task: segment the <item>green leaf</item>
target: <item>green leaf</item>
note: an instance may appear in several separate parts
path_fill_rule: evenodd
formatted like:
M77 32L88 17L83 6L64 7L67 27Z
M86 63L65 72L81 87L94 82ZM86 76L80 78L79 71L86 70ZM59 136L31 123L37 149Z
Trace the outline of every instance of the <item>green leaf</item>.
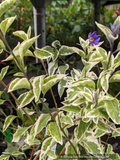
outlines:
M88 129L89 125L90 127L91 122L86 123L82 121L82 118L79 122L78 127L75 128L77 129L75 129L77 141L81 141L80 140Z
M61 46L61 48L59 50L59 55L63 56L70 55L74 53L74 51L72 47L64 46L65 45Z
M116 71L112 76L109 81L110 83L113 82L120 82L120 71Z
M53 75L58 67L58 61L57 60L53 62L50 62L48 65L48 73L50 76Z
M34 138L40 131L41 133L41 131L45 126L46 128L46 126L48 122L51 118L51 117L45 114L41 114L32 128L30 133Z
M114 99L110 101L111 100L104 100L104 101L106 105L106 109L109 116L113 121L114 123L119 124L120 122L120 116L119 118L120 114L119 116L120 109L119 108L119 104L118 100L114 98Z
M5 66L7 67L2 68L0 75L0 79L2 80L5 76L8 70L9 66Z
M0 38L0 49L6 50L6 48L2 40Z
M21 39L26 40L28 39L28 35L23 31L17 31L13 32L13 34L14 35L21 38Z
M6 117L3 128L3 132L7 129L14 119L18 117L17 116L11 115L7 117Z
M35 37L34 37L30 39L28 39L22 42L19 47L19 51L18 51L21 59L23 62L23 58L25 54L28 49L28 47L29 49L31 45L36 41L39 36Z
M62 145L63 144L62 135L62 134L58 125L56 124L58 123L52 122L48 125L50 125L49 128L50 134L56 142L61 144Z
M6 100L4 100L0 99L0 105L4 103Z
M44 80L42 87L42 91L45 96L45 94L52 86L53 86L65 77L67 75L61 74L57 75L59 74L55 75L53 75L46 78Z
M79 113L81 109L79 106L74 106L70 104L71 105L67 105L60 108L62 110L70 112Z
M22 95L18 99L19 102L20 102L20 105L18 106L18 108L21 108L29 104L29 103L31 103L32 100L34 99L34 95L33 92L31 90L29 92L27 92L24 94L24 98L23 97L21 98ZM20 99L22 99L22 101ZM20 101L21 101L21 102Z
M46 138L44 141L43 141L41 150L40 159L43 159L45 157L49 150L51 150L52 147L56 144L55 140L51 137Z
M13 90L21 89L25 88L30 89L30 84L26 78L20 78L22 79L18 78L16 78L10 83L9 87L8 92L15 91Z
M16 18L16 16L14 17L7 18L1 22L0 26L1 32L2 30L3 35L5 35L7 31L10 26L14 21Z
M3 1L0 5L0 18L12 5L13 7L13 5L16 0L7 0Z
M24 135L26 131L30 128L30 126L28 127L22 127L18 128L14 134L13 133L13 138L12 142L17 142L21 140L19 139L23 136L21 135Z
M34 78L33 83L33 92L35 97L35 101L36 103L39 99L39 95L40 96L42 90L42 86L44 79L45 76L43 75L39 76L38 76Z
M46 59L50 57L52 57L52 53L43 49L41 49L37 48L34 52L35 56L40 59Z

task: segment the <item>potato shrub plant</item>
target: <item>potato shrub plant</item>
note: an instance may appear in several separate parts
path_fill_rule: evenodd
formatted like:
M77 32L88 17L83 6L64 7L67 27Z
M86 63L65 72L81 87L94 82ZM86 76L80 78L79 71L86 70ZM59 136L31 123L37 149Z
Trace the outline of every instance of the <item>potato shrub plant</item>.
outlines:
M0 74L0 82L14 100L14 105L9 98L7 99L0 99L0 105L2 106L7 100L16 111L16 115L11 115L7 116L4 122L2 133L6 135L6 130L12 126L11 133L11 144L8 144L9 149L6 149L0 157L0 160L8 160L9 158L21 160L24 159L36 160L55 159L75 159L79 160L86 155L86 159L93 159L91 158L101 159L105 158L112 159L120 159L119 155L113 152L112 146L101 140L101 136L110 134L113 137L120 136L120 129L115 126L120 123L120 104L117 98L119 93L114 97L108 93L109 85L111 83L120 82L120 70L117 69L120 65L120 42L115 52L113 49L114 42L118 37L117 33L119 32L120 24L120 17L118 17L112 25L111 23L111 29L96 22L96 24L105 35L110 45L110 51L106 52L100 45L104 42L99 42L100 36L95 34L97 32L89 33L87 41L79 37L80 44L82 49L75 47L70 47L63 45L57 40L53 42L51 46L46 46L42 49L38 48L34 49L34 52L31 52L30 49L39 36L31 38L31 27L29 27L27 33L23 31L16 31L12 34L24 40L12 50L5 38L7 30L16 18L16 17L10 17L2 21L0 25L0 50L11 53L4 61L14 60L19 70L14 76L8 87L4 82L3 79L7 73L9 66L2 68ZM40 75L29 79L26 74L26 68L24 58L26 56L31 56L39 59L45 70L45 75ZM84 66L82 70L73 68L71 71L68 64L58 65L59 60L74 53L78 54L81 58L82 62ZM60 99L65 91L66 95L62 103L62 107L58 108L52 87L57 84ZM45 96L48 90L50 90L54 102L53 106L57 111L51 112L46 102ZM0 5L0 16L14 4L15 0L5 0ZM17 97L13 94L13 91L27 89ZM41 103L44 109L46 109L47 113L43 113L37 106ZM94 66L99 69L99 74L93 71ZM74 126L73 132L68 132L68 128L72 127ZM26 108L28 104L31 104L33 109ZM44 60L46 60L48 65L45 69ZM26 152L28 150L30 151L30 155L28 158ZM31 123L25 123L27 119ZM113 55L117 52L116 56ZM1 111L3 112L2 108L0 108Z

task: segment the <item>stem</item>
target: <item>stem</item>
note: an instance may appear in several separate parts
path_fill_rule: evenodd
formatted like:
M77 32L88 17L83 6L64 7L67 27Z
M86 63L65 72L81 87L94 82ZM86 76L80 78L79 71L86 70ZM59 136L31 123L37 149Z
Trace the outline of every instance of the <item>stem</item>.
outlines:
M37 160L41 152L41 149L39 152L33 160Z
M0 30L0 36L4 42L11 53L14 58L15 62L16 61L20 68L25 77L28 81L30 83L31 89L32 87L32 86L28 79L28 77L26 75L24 70L16 57L13 52L8 43L2 34Z
M79 160L79 157L77 151L75 147L68 137L64 131L64 130L61 126L60 117L59 116L58 109L57 105L56 100L53 93L52 88L50 88L51 94L55 105L58 118L58 123L61 130L65 136L67 140L68 142L69 140L69 142L73 148L78 158L78 160ZM40 59L41 62L45 70L47 77L48 75L48 73L45 67L44 62ZM50 111L48 112L51 116L52 117L53 117ZM45 102L41 103L44 104L44 103Z
M33 154L35 149L35 145L34 144L31 155L30 156L30 160L32 160Z
M107 70L108 69L110 62L113 51L113 47L114 43L110 45L110 54L107 66Z

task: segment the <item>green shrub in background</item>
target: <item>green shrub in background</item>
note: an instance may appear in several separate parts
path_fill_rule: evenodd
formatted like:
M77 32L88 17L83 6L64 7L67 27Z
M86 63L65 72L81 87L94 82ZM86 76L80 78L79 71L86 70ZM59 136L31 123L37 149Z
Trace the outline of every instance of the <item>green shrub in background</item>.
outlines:
M79 37L79 42L82 48L82 49L72 46L61 45L60 41L57 40L53 42L51 46L46 45L43 49L35 48L33 54L29 49L39 37L31 37L31 27L28 28L27 32L19 30L12 33L23 40L20 42L12 50L6 39L7 31L16 18L16 16L13 17L10 17L2 21L0 25L0 45L1 53L3 50L11 53L4 61L14 60L15 63L19 70L13 77L12 81L7 87L4 81L4 77L6 76L9 66L2 68L0 74L0 82L3 87L7 89L7 93L14 99L14 104L8 95L7 99L1 98L0 101L0 110L4 117L6 116L5 121L3 127L0 131L3 135L6 135L6 131L10 133L7 129L11 129L11 136L9 140L4 139L5 143L8 140L7 148L0 157L0 160L7 160L11 157L13 160L15 157L19 160L26 159L35 159L45 160L46 158L57 159L70 159L70 158L79 160L83 157L89 159L93 158L100 159L106 158L111 159L120 159L119 155L113 152L112 145L106 143L108 142L101 141L101 136L108 134L112 137L116 137L120 135L120 128L116 128L116 124L120 124L120 103L118 97L120 91L113 97L109 92L109 87L110 83L120 82L120 70L115 71L120 65L120 43L118 43L117 49L113 52L113 45L118 36L120 21L120 15L114 22L111 29L103 25L96 22L96 24L105 35L110 45L110 51L105 51L100 45L104 42L100 42L100 35L96 35L96 32L90 33L89 32L88 37L85 41L82 37ZM27 70L24 59L27 56L31 56L39 59L45 70L45 74L43 75L34 76L29 79L26 74ZM74 53L81 57L84 66L82 70L73 68L71 71L68 64L58 65L59 59L64 59L65 56L71 55ZM62 103L62 107L58 108L52 87L57 84L58 86L58 92L60 99L66 89L66 95ZM0 17L15 3L15 0L7 0L0 4ZM56 110L54 112L50 110L46 101L45 96L49 89L50 91L54 102L53 106ZM5 115L4 110L2 107L8 100L12 108L13 107L16 113L12 115ZM24 91L17 97L12 93L18 89ZM46 110L47 114L37 106L42 103L42 107ZM69 133L67 129L73 126L76 128ZM44 64L44 58L47 62L48 68L47 70ZM26 150L30 150L30 155L26 155ZM95 66L99 71L99 73L94 71ZM31 108L26 107L30 103ZM118 54L114 56L116 52Z

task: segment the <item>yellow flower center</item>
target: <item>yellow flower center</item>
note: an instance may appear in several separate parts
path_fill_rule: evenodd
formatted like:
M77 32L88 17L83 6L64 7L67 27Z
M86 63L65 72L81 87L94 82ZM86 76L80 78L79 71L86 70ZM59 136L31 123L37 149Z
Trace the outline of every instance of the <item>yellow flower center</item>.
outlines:
M90 41L93 42L94 40L93 36L92 38L91 36Z

